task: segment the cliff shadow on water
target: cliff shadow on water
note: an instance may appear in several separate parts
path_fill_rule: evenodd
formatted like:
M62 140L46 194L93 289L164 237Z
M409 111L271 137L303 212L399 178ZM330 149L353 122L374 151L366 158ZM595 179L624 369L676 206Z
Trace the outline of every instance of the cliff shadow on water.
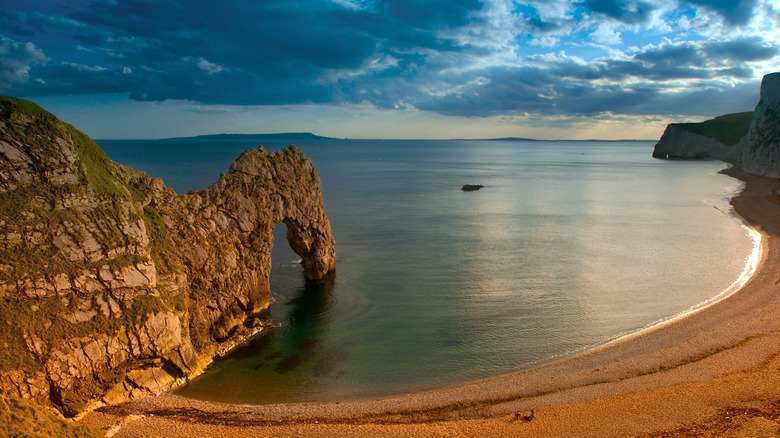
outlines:
M247 343L229 354L226 358L237 359L259 357L263 360L255 364L255 368L261 365L270 365L277 373L282 374L292 371L300 366L310 367L315 375L325 373L322 355L322 336L329 319L329 314L335 303L335 299L332 293L336 275L330 274L328 278L317 282L307 282L298 290L293 293L290 300L280 305L288 314L274 323L272 328L261 333Z
M336 277L334 271L319 281L305 281L294 289L272 293L278 297L267 317L269 323L267 328L214 362L202 375L175 391L179 395L192 398L230 402L257 403L269 403L289 401L290 394L285 393L285 386L292 384L303 389L316 387L324 379L337 379L346 373L339 365L351 356L352 345L348 343L330 343L325 337L331 317L331 312L337 301L333 293ZM274 269L281 265L284 275L290 276L290 271L294 271L289 262L277 263ZM224 391L226 387L232 388L230 392Z

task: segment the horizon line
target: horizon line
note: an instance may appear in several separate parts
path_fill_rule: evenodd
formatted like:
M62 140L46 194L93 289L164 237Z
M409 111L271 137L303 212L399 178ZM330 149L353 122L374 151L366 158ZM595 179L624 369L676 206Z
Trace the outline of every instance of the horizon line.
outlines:
M579 139L566 138L550 139L544 139L521 137L464 138L366 138L332 137L322 136L309 132L278 132L276 133L254 133L250 134L234 133L205 134L189 136L183 136L156 138L96 138L93 140L148 141L193 140L200 140L226 138L231 138L238 139L243 138L296 139L334 140L357 141L514 141L547 142L572 141L592 142L596 141L615 142L633 142L658 141L658 139L601 139L597 138Z

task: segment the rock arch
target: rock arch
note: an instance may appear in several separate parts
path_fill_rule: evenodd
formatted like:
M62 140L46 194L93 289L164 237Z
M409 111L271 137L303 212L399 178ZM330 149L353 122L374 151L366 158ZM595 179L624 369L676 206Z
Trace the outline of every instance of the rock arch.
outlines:
M250 315L267 308L270 295L271 249L273 245L273 229L279 222L287 226L286 238L291 248L301 257L305 275L308 281L319 281L335 268L335 243L323 204L319 178L310 160L295 146L274 153L269 153L261 147L244 153L232 164L228 173L221 176L218 182L201 193L189 195L185 209L198 211L185 232L178 233L184 259L196 284L211 286L204 299L197 298L191 323L198 343L224 340ZM206 241L212 244L188 248L192 241L187 235L192 233L202 235L195 241ZM204 329L208 329L208 339L204 339ZM206 254L206 263L202 262L202 254Z
M0 369L0 389L52 405L73 416L96 402L117 403L128 397L163 391L199 372L218 353L255 332L256 315L269 307L272 234L275 223L286 223L288 243L301 257L309 281L331 280L336 258L333 237L324 211L319 178L310 160L295 146L270 154L261 147L241 155L214 185L202 192L178 195L160 180L111 161L94 141L31 102L0 97L0 199L0 271L0 297L4 298L0 319L6 323L5 342L0 348L0 356L18 359L15 367Z

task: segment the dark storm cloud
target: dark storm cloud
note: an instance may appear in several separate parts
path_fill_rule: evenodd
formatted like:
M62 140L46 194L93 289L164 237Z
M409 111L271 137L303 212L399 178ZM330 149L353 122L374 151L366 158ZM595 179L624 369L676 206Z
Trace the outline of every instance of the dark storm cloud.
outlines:
M618 21L631 24L647 22L651 19L650 14L655 8L649 3L638 1L598 0L586 0L579 3L582 7L594 14L600 14Z
M86 48L73 56L78 59L100 58L117 79L114 90L131 92L131 98L143 100L188 99L209 103L250 104L275 104L328 101L330 94L325 86L315 83L323 69L358 67L373 51L377 42L363 30L335 24L327 18L332 8L314 9L288 6L289 2L242 3L249 7L231 8L228 1L217 5L212 2L152 2L131 1L114 3L105 2L72 12L67 19L83 25L63 33L71 40ZM50 91L59 83L67 93L100 93L106 90L104 79L113 75L104 71L96 72L82 71L83 80L76 80L68 73L74 69L49 67L36 69L35 74L42 80L41 92ZM198 66L198 59L220 68L210 71ZM53 25L39 24L40 34L55 30Z
M777 46L768 44L759 38L755 37L749 38L740 38L728 41L710 42L704 46L704 50L707 56L715 59L724 58L734 62L745 62L765 60L769 60L777 56L779 51Z
M396 20L402 23L420 28L447 26L456 27L468 24L472 12L479 9L483 6L479 0L449 0L445 2L438 0L390 0L380 3L379 10L390 15Z
M123 77L121 72L114 70L97 70L87 71L81 66L69 64L60 64L41 67L36 70L38 77L37 81L21 84L14 89L22 96L36 96L59 95L63 94L63 90L76 89L86 89L95 94L124 92L137 86L131 78Z
M478 117L503 114L590 115L602 113L664 113L663 104L686 94L678 84L690 83L716 96L726 93L725 84L755 76L751 63L767 62L779 56L775 41L756 34L744 36L736 30L725 37L659 38L662 27L653 21L660 16L681 16L667 4L652 0L513 1L503 0L336 0L192 1L103 0L68 2L42 0L35 4L9 1L0 6L0 92L22 96L103 93L125 93L136 101L186 100L209 104L257 105L367 103L380 108L417 108L442 114ZM545 44L566 44L566 52L597 46L587 36L604 25L619 40L621 32L648 30L657 39L639 49L620 48L602 56L586 59L565 54L562 48L538 49ZM728 26L744 26L759 9L758 0L704 2L688 0L685 5L720 15ZM529 47L537 52L523 56L515 54Z
M758 3L757 0L688 0L690 4L707 9L715 12L721 16L727 24L737 26L747 24L754 15Z
M332 96L345 93L320 80L324 69L356 69L376 52L391 53L405 65L426 61L419 56L420 50L457 51L455 44L435 35L435 30L469 24L471 12L482 7L477 0L411 2L401 0L377 4L375 9L350 11L326 1L292 3L288 1L236 2L227 1L216 4L210 1L169 2L145 1L98 2L88 8L77 9L56 20L38 13L18 11L4 14L2 22L17 24L16 37L24 37L36 32L41 36L56 32L84 48L73 60L100 58L111 73L82 70L83 80L73 78L74 69L61 66L35 69L39 84L28 84L22 90L27 94L51 93L59 84L66 93L101 93L110 88L121 92L124 85L132 98L142 100L187 99L208 103L243 104L276 104L331 101ZM221 68L206 75L191 59L201 59ZM117 77L114 87L106 87L106 77ZM131 73L118 77L127 68Z

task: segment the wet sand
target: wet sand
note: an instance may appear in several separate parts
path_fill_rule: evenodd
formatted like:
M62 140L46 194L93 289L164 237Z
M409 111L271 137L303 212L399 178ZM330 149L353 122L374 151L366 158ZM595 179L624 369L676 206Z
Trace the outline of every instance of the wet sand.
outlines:
M770 194L776 180L731 173L746 182L745 190L731 201L738 213L762 235L761 256L756 272L740 291L714 305L664 325L615 342L584 354L537 368L441 390L382 399L349 402L267 405L253 406L203 402L166 394L102 408L85 416L79 421L109 429L109 436L122 437L198 436L259 437L267 436L356 437L502 436L553 437L780 436L780 196ZM532 408L537 416L531 421L515 418L514 413L528 414Z

